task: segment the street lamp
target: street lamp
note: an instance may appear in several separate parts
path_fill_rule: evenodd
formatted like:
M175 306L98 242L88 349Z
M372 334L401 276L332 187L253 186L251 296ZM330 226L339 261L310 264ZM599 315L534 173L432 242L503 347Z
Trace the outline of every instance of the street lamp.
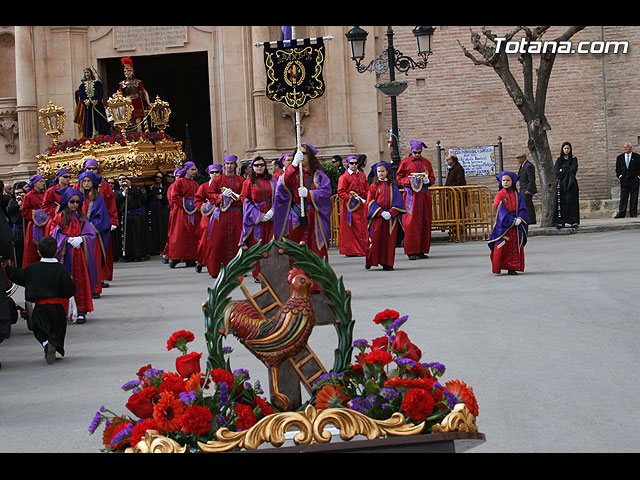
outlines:
M410 57L406 56L400 51L395 49L393 45L394 32L391 26L387 26L387 33L388 45L386 50L366 66L361 63L365 56L365 48L368 32L356 25L345 34L349 44L352 59L355 63L357 71L361 73L374 71L378 76L389 70L389 81L394 83L396 70L407 75L409 71L417 68L423 69L427 68L428 58L432 52L432 41L435 28L431 26L417 26L412 30L417 42L418 52L422 59L417 61ZM395 174L400 162L400 156L398 148L397 104L396 95L391 95L392 131L392 163Z

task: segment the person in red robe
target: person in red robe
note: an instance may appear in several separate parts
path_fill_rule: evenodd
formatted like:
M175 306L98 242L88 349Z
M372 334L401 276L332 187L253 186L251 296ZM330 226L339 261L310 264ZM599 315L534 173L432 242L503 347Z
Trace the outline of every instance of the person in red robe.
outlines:
M59 189L70 186L71 178L70 171L66 168L61 168L56 173L56 177L54 181L54 184L45 191L42 206L42 208L50 218L54 217L58 210L60 202L60 198Z
M197 233L199 228L200 216L195 205L195 195L199 186L194 179L198 169L193 161L185 162L183 175L172 184L169 201L171 206L170 217L170 226L171 230L168 243L169 267L174 268L183 260L186 267L192 267L196 265L198 241Z
M195 205L201 215L199 228L197 233L199 240L197 250L197 254L195 271L200 273L203 267L206 263L207 252L210 247L208 243L211 238L211 228L214 217L212 215L216 206L209 201L210 196L211 198L210 190L213 179L222 174L222 164L213 164L207 167L207 172L210 178L208 182L201 184L198 189L195 196Z
M338 179L337 193L340 198L339 248L340 254L351 257L360 256L365 256L368 242L366 201L368 186L366 176L358 167L358 156L352 155L347 158L347 170Z
M208 190L208 200L213 208L209 229L210 233L205 250L206 254L204 261L210 276L215 279L218 275L222 265L226 265L238 252L238 246L242 232L242 203L240 195L242 191L242 186L245 179L241 176L236 174L237 164L237 155L226 155L223 162L223 173L212 180Z
M111 231L115 230L119 225L119 215L114 193L112 188L106 180L102 178L98 191L104 199L108 211L111 224ZM109 237L105 246L105 253L104 266L101 270L101 276L100 280L103 288L109 287L108 281L113 281L113 265L114 261L113 248L113 243ZM93 158L85 158L83 164L83 169L80 173L87 171L93 172L99 175L100 173L99 164L97 160ZM75 183L74 188L78 189L79 184Z
M496 211L496 221L489 238L488 245L491 250L490 256L493 274L500 274L501 270L507 270L509 275L516 275L518 271L523 272L525 263L524 250L527 241L529 214L528 208L524 200L515 187L519 176L512 172L504 171L496 176L502 188L498 192L494 198L494 207Z
M250 247L260 242L264 245L272 240L274 231L273 222L273 204L275 196L277 181L269 172L264 157L258 156L251 162L249 175L242 185L241 198L243 205L243 217L242 232L239 244L240 248L245 246ZM253 273L254 281L258 283L259 264L257 263Z
M71 276L77 288L74 298L78 311L77 323L86 323L86 314L94 310L92 295L96 285L99 280L94 253L94 244L97 235L94 228L82 212L83 194L77 189L68 187L60 190L61 199L60 210L48 224L45 234L54 238L58 246L58 251L56 257L65 267Z
M397 184L405 189L403 194L407 213L403 215L402 224L404 231L404 251L411 261L421 258L428 258L431 244L431 234L432 202L428 186L435 184L435 177L431 162L426 158L422 156L422 150L427 147L423 142L411 140L412 154L401 162L396 173Z
M173 203L173 188L175 185L175 179L179 178L184 175L184 169L180 168L174 170L173 175L173 181L170 182L167 188L167 201L170 210L169 214L169 218L167 230L167 238L162 254L163 258L162 262L165 264L169 264L169 247L170 241L172 237L173 227L175 216L171 214L172 207Z
M293 154L288 153L283 155L277 160L273 161L274 166L273 177L277 180L283 175L286 168L290 165L293 160Z
M383 270L394 270L395 254L400 219L405 212L404 201L401 192L392 177L392 166L386 162L380 162L372 167L376 175L375 179L369 186L367 194L367 208L368 244L366 252L366 258L365 269L369 270L373 266L382 265Z
M24 244L22 267L25 268L31 264L40 260L37 248L38 243L44 235L44 231L50 218L42 208L46 183L45 179L42 175L36 174L31 177L28 184L25 188L27 192L22 201L21 213L25 223Z

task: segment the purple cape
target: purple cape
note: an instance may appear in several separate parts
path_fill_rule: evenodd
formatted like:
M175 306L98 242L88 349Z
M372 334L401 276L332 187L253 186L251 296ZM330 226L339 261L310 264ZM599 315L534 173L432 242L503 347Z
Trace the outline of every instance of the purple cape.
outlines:
M393 183L391 186L391 209L395 209L398 213L398 215L390 219L390 231L394 231L393 230L403 214L406 213L404 200L397 184ZM367 219L369 234L371 237L372 233L372 221L375 216L383 210L381 206L374 200L371 200L368 204L368 212Z
M257 241L262 241L263 245L272 240L270 239L261 239L261 229L259 225L264 214L260 210L261 204L256 204L245 197L243 204L243 214L242 233L240 239L239 246L248 245L249 237L252 236ZM272 188L272 203L273 205L277 187L277 180L272 177L270 181Z
M488 241L489 247L492 251L499 240L503 239L505 235L515 224L516 219L519 218L523 221L515 229L517 236L518 245L525 245L527 241L528 230L529 212L522 196L516 190L516 198L517 206L515 211L509 211L502 201L498 208L495 224Z
M106 204L102 195L98 194L97 198L92 202L90 202L86 215L90 222L96 230L97 235L97 239L101 244L101 248L103 252L103 259L106 254L106 247L108 246L111 235L111 221Z
M332 194L331 180L323 171L319 170L314 173L313 179L314 189L310 189L305 204L307 210L313 208L315 212L315 231L316 247L320 250L323 245L330 246L330 240L331 236L330 223L332 208L331 198ZM284 182L285 175L281 175L278 180L274 204L274 238L279 241L289 233L290 219L294 226L300 222L298 215L292 207L292 194Z

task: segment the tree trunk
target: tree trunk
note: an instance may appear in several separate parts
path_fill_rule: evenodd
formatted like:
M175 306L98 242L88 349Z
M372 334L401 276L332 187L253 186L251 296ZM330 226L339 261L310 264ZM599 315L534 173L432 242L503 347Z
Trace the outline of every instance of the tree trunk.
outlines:
M554 209L556 180L554 168L554 163L550 147L548 141L547 130L537 121L532 121L528 123L528 147L534 161L538 174L540 186L540 192L542 200L542 213L540 221L540 225L544 227L552 226Z

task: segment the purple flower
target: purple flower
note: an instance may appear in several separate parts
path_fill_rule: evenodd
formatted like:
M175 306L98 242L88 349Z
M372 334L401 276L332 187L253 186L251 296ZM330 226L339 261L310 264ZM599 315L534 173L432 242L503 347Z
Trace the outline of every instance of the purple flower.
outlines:
M367 340L363 339L356 339L352 344L353 347L362 350L368 346L368 344Z
M132 389L140 385L140 381L138 380L131 380L133 381L126 382L121 388L122 390L127 391Z
M101 406L94 416L94 417L90 425L88 430L90 434L93 434L102 421L103 418L102 413L105 409L105 406Z
M403 325L407 320L408 318L408 314L404 316L400 317L394 321L389 325L389 328L393 330L398 330L402 324Z
M121 430L115 435L113 437L110 442L111 446L115 446L123 440L131 435L133 424L128 424L126 427Z
M191 405L195 402L196 398L196 394L195 391L191 391L187 392L180 392L179 395L180 400L187 405Z

